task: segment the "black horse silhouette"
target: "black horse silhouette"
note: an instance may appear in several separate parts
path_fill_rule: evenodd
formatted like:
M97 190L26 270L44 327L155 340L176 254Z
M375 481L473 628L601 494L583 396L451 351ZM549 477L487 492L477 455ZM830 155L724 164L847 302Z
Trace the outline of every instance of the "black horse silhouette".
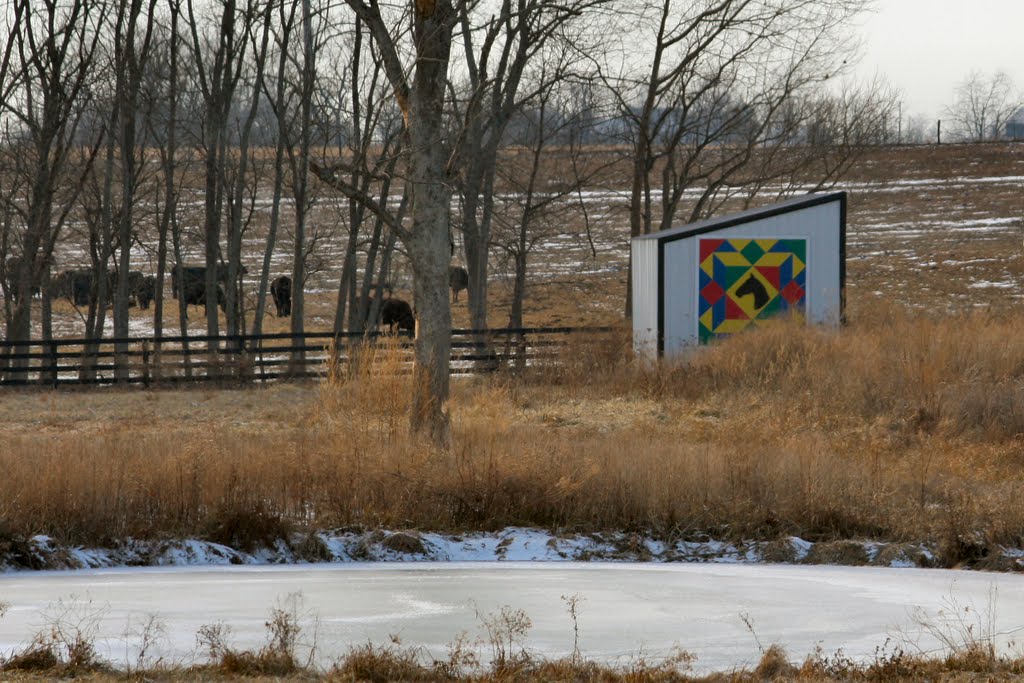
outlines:
M754 297L754 303L755 309L761 309L770 301L770 297L763 283L751 274L748 278L735 292L736 297L741 297L752 294Z

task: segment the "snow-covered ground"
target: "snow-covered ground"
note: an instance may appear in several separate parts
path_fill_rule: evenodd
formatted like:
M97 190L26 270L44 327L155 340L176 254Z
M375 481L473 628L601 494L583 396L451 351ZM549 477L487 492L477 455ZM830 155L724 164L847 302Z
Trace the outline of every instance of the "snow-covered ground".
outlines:
M70 639L80 634L94 640L102 658L135 666L144 639L149 641L145 662L191 663L204 658L195 636L201 627L221 623L230 627L227 644L239 649L257 649L265 642L269 611L277 607L295 615L303 629L300 652L313 655L319 666L327 666L352 648L367 644L421 648L424 657L442 658L461 632L485 661L493 653L484 625L504 608L523 612L532 622L524 640L512 645L548 659L569 655L573 648L573 627L567 601L576 595L580 651L589 659L626 666L639 657L655 663L679 647L697 656L697 671L726 670L756 664L762 648L778 643L797 662L819 648L826 656L839 651L858 660L878 656L878 647L938 654L942 646L991 637L1001 651L1014 650L1011 642L1024 628L1024 575L937 570L778 565L654 563L359 563L300 566L193 568L128 568L66 572L19 572L0 575L0 599L9 604L0 624L0 651L11 652L23 647L37 633L52 633L55 626Z
M931 567L935 556L927 546L849 541L815 544L796 537L768 542L731 543L712 539L682 540L668 543L633 533L558 534L536 529L510 527L496 532L457 534L424 533L386 530L296 533L247 551L204 540L125 540L110 548L88 548L58 545L48 536L36 536L0 555L0 570L39 569L91 569L127 566L207 566L379 561L418 562L537 561L541 562L614 561L749 563L773 562L825 564L870 564L889 567ZM1007 570L1024 568L1018 552L1007 549L1002 554Z

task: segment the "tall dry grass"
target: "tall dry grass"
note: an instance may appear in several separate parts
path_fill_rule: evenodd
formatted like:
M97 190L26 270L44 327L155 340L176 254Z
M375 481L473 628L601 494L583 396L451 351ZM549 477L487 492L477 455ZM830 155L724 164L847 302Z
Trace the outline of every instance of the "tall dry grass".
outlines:
M876 311L836 333L780 322L653 369L631 360L625 334L569 349L561 363L516 376L501 374L454 382L452 404L454 446L439 452L409 436L405 419L411 378L401 370L405 351L393 343L368 347L353 365L334 367L326 383L311 385L291 418L272 428L249 424L236 413L231 423L99 420L76 436L7 431L0 455L0 541L45 532L72 543L109 543L126 536L199 535L243 547L256 546L293 530L349 526L463 530L525 525L581 531L615 529L640 530L675 539L707 534L728 538L768 538L794 533L813 540L854 537L936 542L950 565L998 544L1024 544L1024 481L1019 473L1024 460L1024 341L1017 333L1024 319L983 313L937 318L894 310ZM279 401L275 390L253 390L251 404ZM59 409L60 393L48 399Z

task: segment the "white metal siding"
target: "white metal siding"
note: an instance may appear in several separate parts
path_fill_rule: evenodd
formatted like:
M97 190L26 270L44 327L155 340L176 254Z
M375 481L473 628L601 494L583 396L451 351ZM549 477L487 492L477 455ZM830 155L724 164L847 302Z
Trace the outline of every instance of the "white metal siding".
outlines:
M633 239L632 244L632 254L633 270L632 275L633 315L632 319L634 351L639 357L656 358L657 354L658 286L658 241L649 239Z

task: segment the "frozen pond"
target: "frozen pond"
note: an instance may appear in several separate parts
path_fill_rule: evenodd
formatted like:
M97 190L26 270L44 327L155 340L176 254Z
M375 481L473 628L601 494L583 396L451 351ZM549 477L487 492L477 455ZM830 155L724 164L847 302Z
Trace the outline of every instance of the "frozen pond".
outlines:
M140 568L67 572L12 573L0 576L0 600L9 605L0 623L0 650L10 653L56 622L96 633L101 656L133 664L140 638L139 625L151 614L165 627L151 655L188 663L204 655L197 651L195 633L203 626L222 622L231 628L229 643L238 648L257 648L265 642L265 624L272 608L287 606L289 596L299 595L297 611L304 628L302 640L307 646L315 641L318 663L326 666L353 646L391 643L393 638L442 659L460 632L466 634L486 660L490 653L481 621L507 607L524 612L533 622L524 645L532 653L551 658L570 654L573 647L573 626L564 596L578 596L579 649L587 658L626 665L641 654L648 662L657 661L678 646L696 655L696 670L723 670L755 664L763 647L780 643L794 660L801 660L819 645L827 655L839 649L853 658L871 657L891 637L908 652L938 652L937 632L956 640L970 628L975 636L993 635L1004 649L1024 625L1024 576L940 570L775 565L494 563L466 562L210 568Z

